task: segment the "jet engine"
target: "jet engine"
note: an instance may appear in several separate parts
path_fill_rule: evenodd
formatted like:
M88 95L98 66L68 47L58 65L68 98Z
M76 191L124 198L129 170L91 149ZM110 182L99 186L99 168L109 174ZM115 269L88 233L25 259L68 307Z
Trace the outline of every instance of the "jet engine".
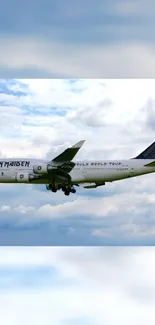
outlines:
M53 169L55 168L51 165L49 164L42 164L42 163L38 165L34 165L33 168L33 172L36 174L45 174L52 170Z
M24 173L20 172L22 173L17 173L16 177L16 181L20 183L23 183L34 182L32 181L36 180L40 178L39 175L35 175L27 173Z

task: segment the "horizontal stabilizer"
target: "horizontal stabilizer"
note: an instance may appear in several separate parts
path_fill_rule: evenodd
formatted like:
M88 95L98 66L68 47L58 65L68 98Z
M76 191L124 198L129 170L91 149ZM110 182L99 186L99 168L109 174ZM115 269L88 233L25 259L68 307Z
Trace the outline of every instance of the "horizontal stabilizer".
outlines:
M143 166L147 167L155 167L155 161L152 162Z
M51 161L52 165L57 166L61 166L65 164L67 164L72 161L75 156L78 152L80 148L81 148L85 141L86 140L82 140L80 141L73 146L69 148L68 148L63 152Z

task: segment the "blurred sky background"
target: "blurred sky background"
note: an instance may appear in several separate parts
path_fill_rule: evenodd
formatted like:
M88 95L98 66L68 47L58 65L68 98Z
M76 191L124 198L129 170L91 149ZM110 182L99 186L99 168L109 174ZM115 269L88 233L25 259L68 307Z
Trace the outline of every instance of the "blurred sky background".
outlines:
M37 78L42 77L46 78L50 77L81 78L150 78L154 77L155 71L155 36L154 32L155 22L154 0L106 0L102 1L82 0L75 1L69 0L37 0L30 1L16 0L12 1L6 0L1 2L0 19L0 77L5 78Z
M26 248L22 247L18 248L13 248L0 248L0 315L1 323L7 325L47 324L60 325L111 325L115 324L124 325L136 324L147 325L145 324L154 325L155 321L154 304L155 306L155 284L154 280L155 268L155 252L154 248L80 248Z

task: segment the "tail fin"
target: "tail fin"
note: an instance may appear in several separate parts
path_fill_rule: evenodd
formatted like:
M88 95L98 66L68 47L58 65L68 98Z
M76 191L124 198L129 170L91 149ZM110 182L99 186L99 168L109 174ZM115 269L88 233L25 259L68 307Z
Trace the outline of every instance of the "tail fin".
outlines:
M155 159L155 142L153 143L146 149L140 154L136 157L133 159Z

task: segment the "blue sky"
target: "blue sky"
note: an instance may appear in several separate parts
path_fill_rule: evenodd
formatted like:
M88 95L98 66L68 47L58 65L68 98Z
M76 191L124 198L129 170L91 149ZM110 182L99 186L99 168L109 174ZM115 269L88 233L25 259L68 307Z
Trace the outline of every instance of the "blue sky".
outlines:
M2 79L0 83L0 112L1 116L0 125L1 134L0 141L0 154L1 158L10 157L23 157L52 159L65 149L82 139L87 140L78 154L77 159L120 159L135 157L155 140L155 102L154 91L155 85L154 80L137 80L79 79L75 80L51 79L18 79L8 80ZM61 192L54 194L46 190L44 185L0 184L0 245L56 245L60 246L69 245L154 245L155 224L154 213L154 174L137 178L109 184L101 188L93 190L78 189L76 195L66 196Z
M32 323L42 324L65 325L77 324L82 325L123 324L131 325L131 319L133 325L139 324L144 325L147 323L153 325L155 321L154 310L155 296L154 292L155 256L154 248L102 248L80 248L28 247L11 247L0 247L0 313L2 323L7 325L16 324L16 325Z
M153 31L154 21L153 0L131 0L81 1L74 2L70 0L63 1L38 0L40 1L22 1L16 0L13 2L4 1L1 5L0 20L0 40L1 44L0 61L0 76L6 78L26 78L53 77L57 78L62 77L83 78L92 77L115 78L148 78L154 76L154 43L155 39Z

